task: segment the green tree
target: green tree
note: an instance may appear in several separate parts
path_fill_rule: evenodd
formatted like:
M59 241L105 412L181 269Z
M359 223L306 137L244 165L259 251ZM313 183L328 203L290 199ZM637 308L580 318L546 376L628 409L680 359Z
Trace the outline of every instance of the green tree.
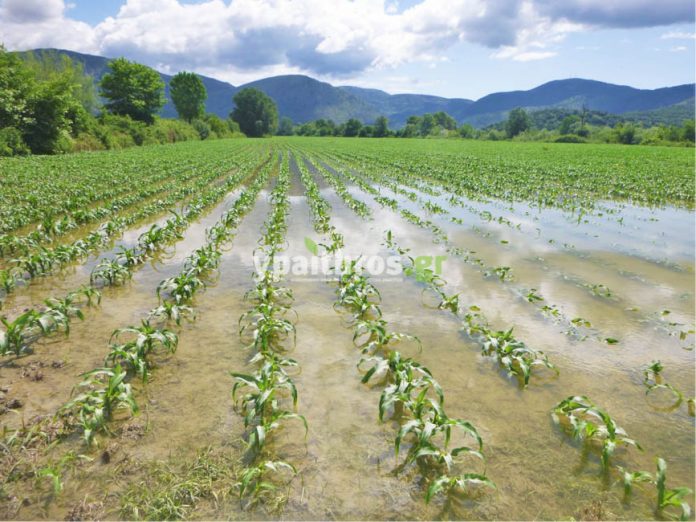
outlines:
M694 142L695 140L695 121L692 119L684 121L682 129L682 136L685 141Z
M424 114L420 120L420 136L429 136L436 124L435 120L432 114Z
M290 136L294 134L293 121L288 117L283 117L280 121L277 133L277 135L286 136Z
M203 117L205 110L205 101L207 98L207 91L200 77L194 73L183 71L175 75L171 80L169 85L171 98L179 117L190 123L194 119L199 119Z
M571 114L563 118L559 127L559 133L563 135L573 133L578 130L581 123L581 117L576 114Z
M72 60L69 56L62 54L54 50L43 50L27 53L23 58L27 66L38 82L54 81L60 78L65 79L70 85L71 97L88 113L92 113L97 109L98 103L95 83L93 77L85 73L84 66L81 62Z
M448 130L452 130L456 129L456 121L448 114L442 111L440 111L433 114L433 117L437 125L439 125L443 128Z
M101 96L107 100L106 109L113 114L130 116L132 119L149 123L154 122L154 116L165 103L164 93L164 83L157 72L144 65L129 61L124 58L119 58L109 63L110 73L105 74L100 81Z
M346 122L345 127L343 134L346 137L355 137L359 135L362 128L362 124L358 119L351 118Z
M459 133L462 138L474 138L476 135L476 131L472 125L468 124L463 124L459 129Z
M614 135L617 142L624 144L632 144L636 143L636 126L632 123L618 124L614 129Z
M514 108L509 114L505 127L506 132L508 137L512 138L531 128L531 121L529 116L525 110L521 108Z
M384 137L389 135L388 120L385 116L379 116L375 121L373 132L373 137Z
M32 119L30 103L30 99L36 87L36 81L30 71L16 54L8 52L0 44L0 128L13 127L21 129Z
M275 102L268 96L260 90L253 88L245 88L236 93L233 99L236 105L230 116L233 120L237 122L242 132L250 137L260 137L266 135L274 134L278 124L278 111Z
M54 80L40 83L37 88L35 93L30 102L33 117L24 127L24 139L34 154L49 154L57 152L66 152L69 147L66 143L71 126L70 112L77 102L71 96L71 87L66 78L59 78Z

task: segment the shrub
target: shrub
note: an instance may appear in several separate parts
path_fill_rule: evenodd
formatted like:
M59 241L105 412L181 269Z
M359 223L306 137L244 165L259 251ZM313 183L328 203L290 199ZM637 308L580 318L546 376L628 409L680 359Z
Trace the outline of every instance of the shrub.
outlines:
M203 120L196 119L191 122L192 127L197 131L199 136L201 140L207 139L211 134L211 127Z
M77 137L73 139L72 148L72 152L82 152L86 151L103 150L107 148L104 144L96 135L87 133L80 133Z
M30 150L22 138L22 133L17 129L13 127L8 127L6 128L0 129L0 156L7 156L24 155L29 154Z
M560 136L554 140L557 143L586 143L586 140L579 136L574 134L566 134Z

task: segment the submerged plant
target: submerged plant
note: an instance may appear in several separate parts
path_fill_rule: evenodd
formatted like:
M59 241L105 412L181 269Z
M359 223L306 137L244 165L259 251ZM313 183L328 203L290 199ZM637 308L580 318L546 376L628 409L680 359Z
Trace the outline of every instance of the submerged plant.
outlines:
M618 426L609 414L599 408L585 396L570 396L557 404L553 409L552 418L557 423L563 423L567 431L577 440L590 441L595 441L601 445L601 461L604 469L608 469L610 458L618 446L633 446L642 451L642 447L633 439L629 438L624 430Z
M133 396L130 384L125 382L127 372L117 365L113 368L102 368L91 371L82 375L83 380L77 387L88 389L69 402L61 409L63 413L76 415L82 428L85 441L88 445L92 443L96 433L106 427L116 411L125 410L132 414L138 413L138 407Z

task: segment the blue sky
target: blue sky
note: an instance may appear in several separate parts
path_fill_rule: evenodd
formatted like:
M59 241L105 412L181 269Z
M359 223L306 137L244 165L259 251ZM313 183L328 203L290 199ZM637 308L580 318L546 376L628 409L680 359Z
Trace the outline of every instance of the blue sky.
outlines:
M303 73L334 84L380 88L389 92L414 92L475 99L495 91L526 89L557 78L580 77L650 89L695 81L694 1L674 0L389 0L39 0L0 0L0 39L9 49L56 47L113 57L122 55L170 73L191 70L237 84L276 74Z

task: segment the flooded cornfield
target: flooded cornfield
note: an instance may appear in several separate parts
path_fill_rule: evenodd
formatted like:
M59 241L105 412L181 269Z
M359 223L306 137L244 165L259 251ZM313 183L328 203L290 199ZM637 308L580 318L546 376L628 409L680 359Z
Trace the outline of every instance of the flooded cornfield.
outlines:
M427 140L277 138L192 143L55 157L0 161L0 202L0 420L2 424L0 514L2 519L419 519L692 519L695 450L694 419L694 158L692 149L608 145L536 144Z

